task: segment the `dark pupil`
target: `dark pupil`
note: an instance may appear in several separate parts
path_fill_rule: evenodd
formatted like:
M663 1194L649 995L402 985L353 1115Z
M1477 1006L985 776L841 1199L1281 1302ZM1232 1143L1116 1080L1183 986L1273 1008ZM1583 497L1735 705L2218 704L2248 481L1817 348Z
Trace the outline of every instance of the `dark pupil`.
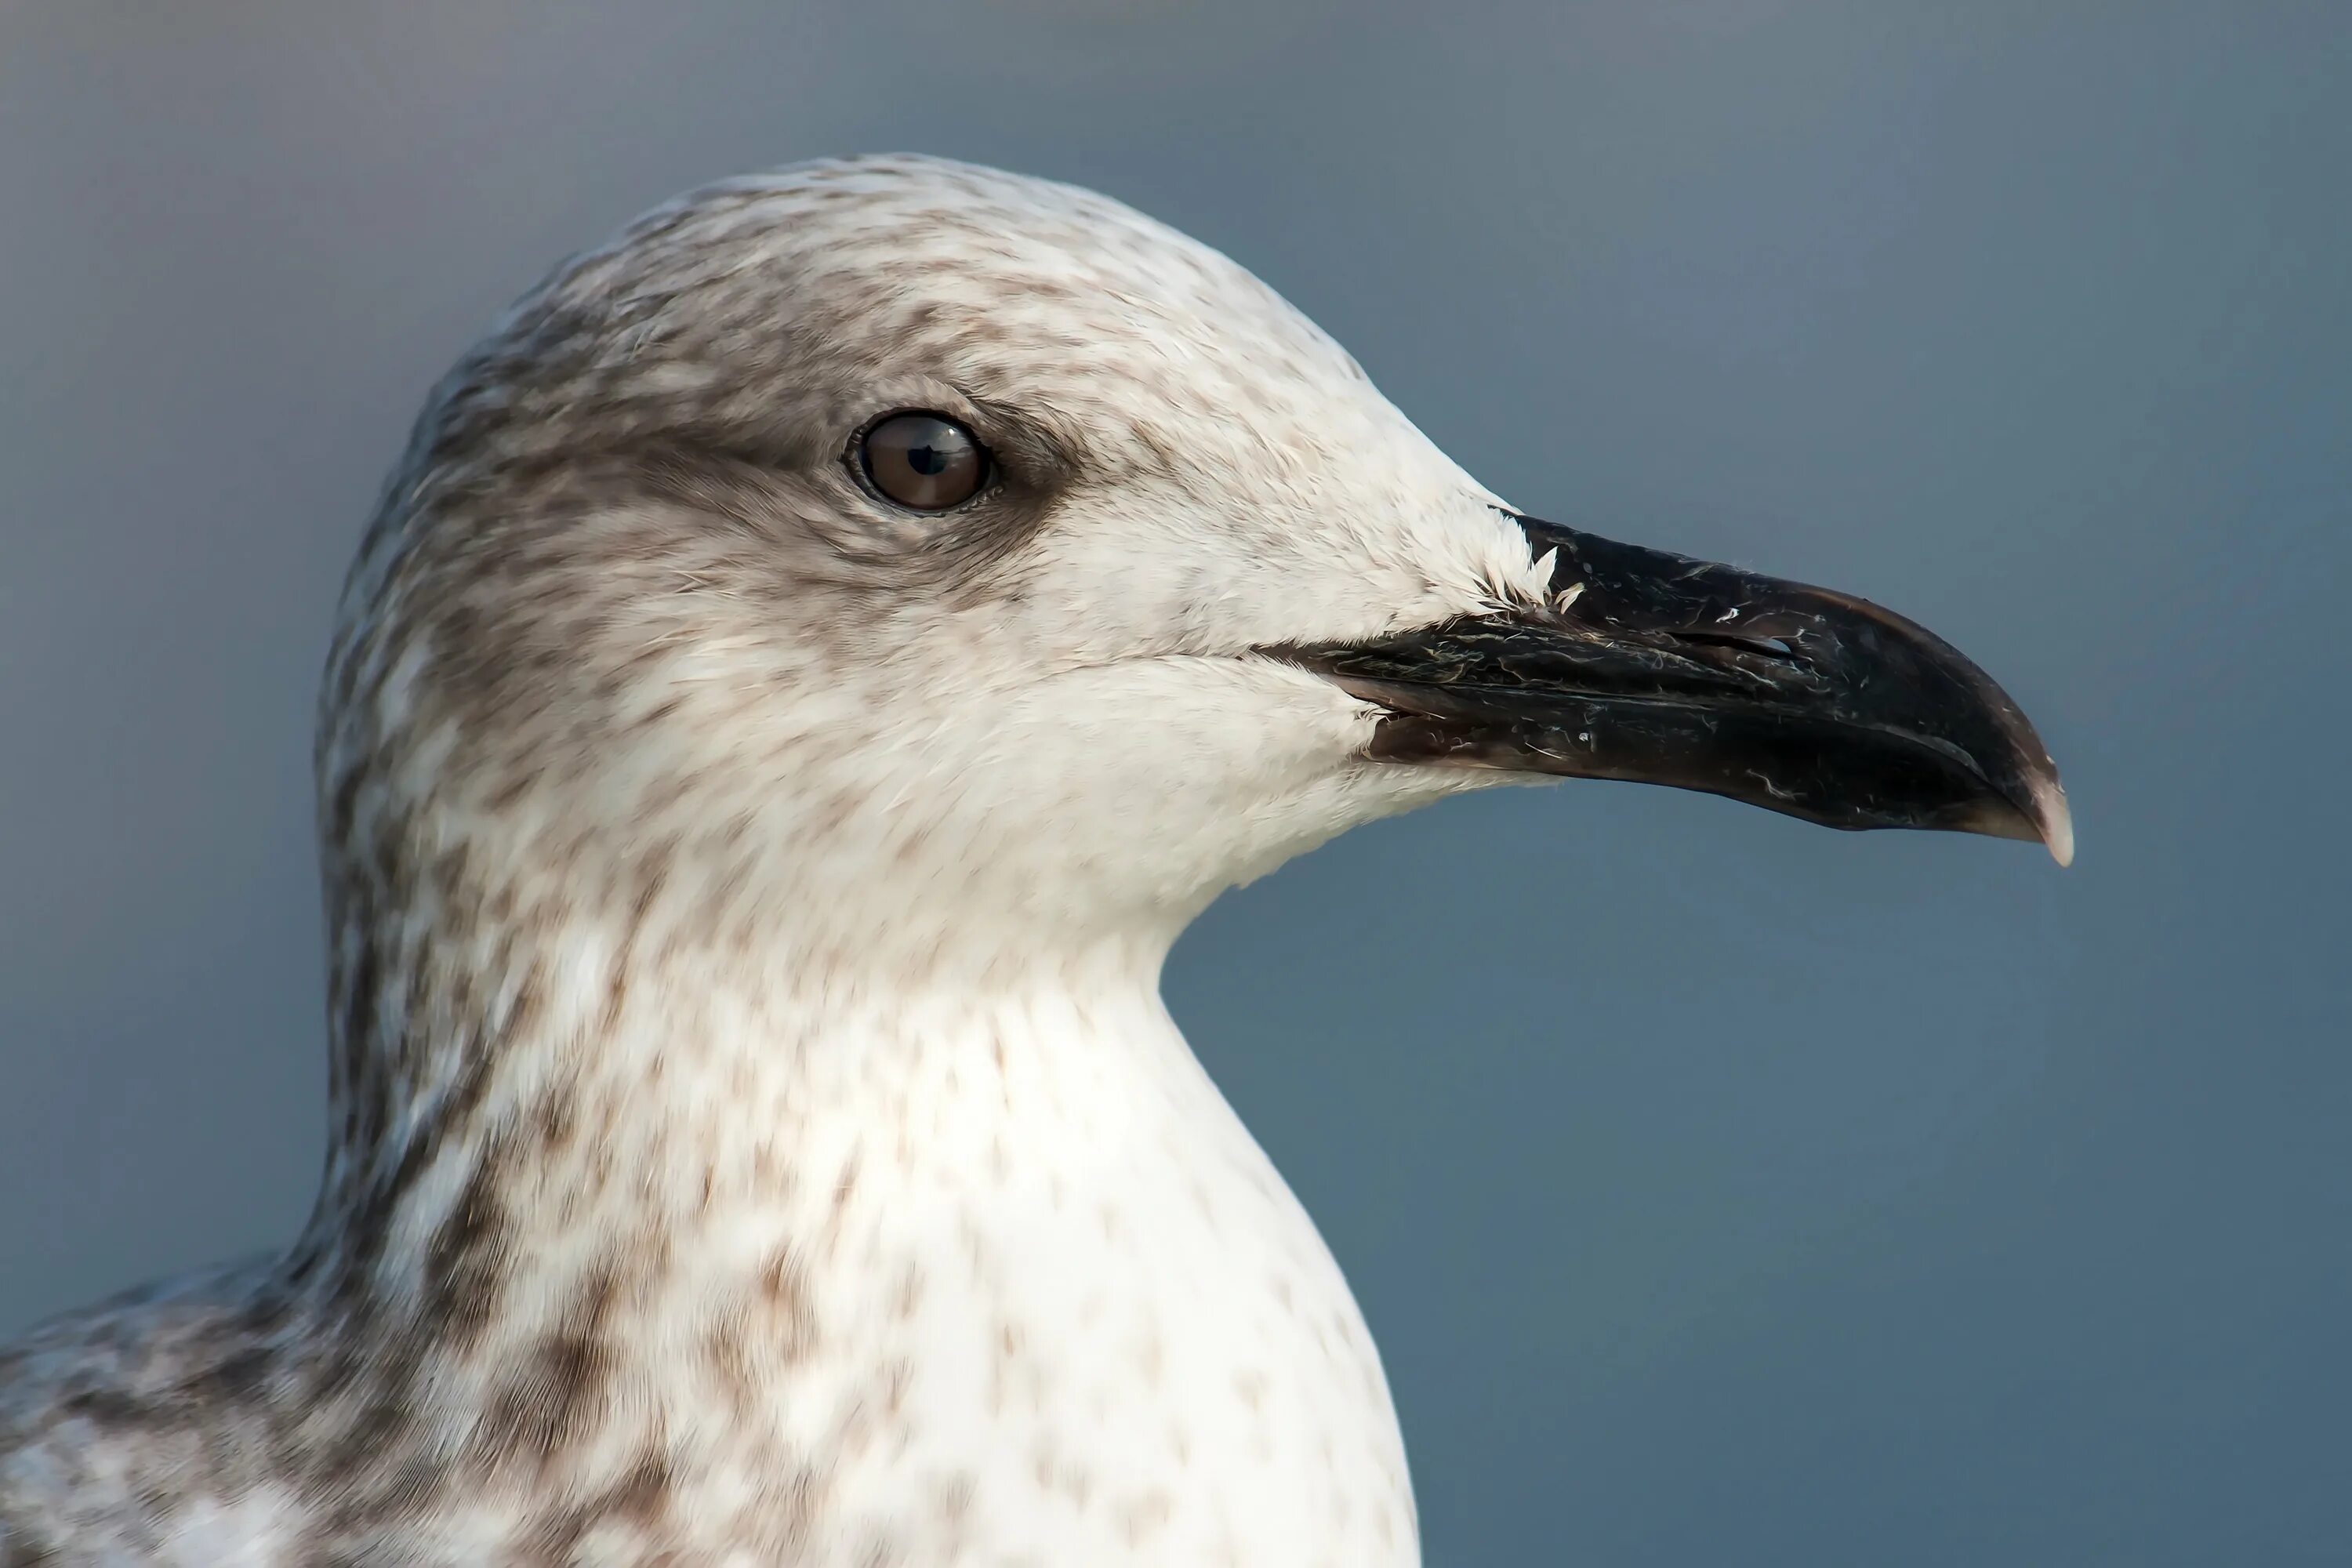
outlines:
M970 431L957 422L931 414L909 413L887 418L869 432L861 455L867 479L885 497L899 504L922 510L941 510L961 503L977 492L988 475L988 456Z

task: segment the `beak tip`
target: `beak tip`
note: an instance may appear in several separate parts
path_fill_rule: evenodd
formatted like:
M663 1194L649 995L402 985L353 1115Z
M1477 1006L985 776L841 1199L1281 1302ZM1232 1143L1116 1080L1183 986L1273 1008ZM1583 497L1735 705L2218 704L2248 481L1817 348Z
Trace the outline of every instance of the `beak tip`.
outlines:
M2070 810L2062 787L2053 779L2037 785L2033 793L2034 817L2042 837L2053 861L2062 868L2070 867L2074 858L2075 840Z

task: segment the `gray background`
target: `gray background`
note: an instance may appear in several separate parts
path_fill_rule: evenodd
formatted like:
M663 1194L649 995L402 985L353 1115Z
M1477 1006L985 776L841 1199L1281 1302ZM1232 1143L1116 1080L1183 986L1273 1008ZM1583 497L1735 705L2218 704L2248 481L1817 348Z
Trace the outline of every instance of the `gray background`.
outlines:
M2067 771L2084 848L2071 874L2023 847L1948 837L1832 835L1711 799L1599 784L1469 800L1360 833L1217 905L1178 952L1168 989L1205 1058L1327 1230L1384 1346L1414 1458L1433 1563L2231 1564L2352 1562L2352 1067L2346 1027L2352 562L2352 8L2337 4L1458 4L1414 22L1328 3L908 5L14 2L0 27L0 1330L142 1276L283 1238L306 1209L321 1143L320 986L305 750L331 600L360 521L425 387L491 313L554 259L679 186L819 153L919 147L1094 184L1230 250L1336 332L1407 412L1486 482L1541 514L1860 591L1916 614L1986 663L2033 713Z

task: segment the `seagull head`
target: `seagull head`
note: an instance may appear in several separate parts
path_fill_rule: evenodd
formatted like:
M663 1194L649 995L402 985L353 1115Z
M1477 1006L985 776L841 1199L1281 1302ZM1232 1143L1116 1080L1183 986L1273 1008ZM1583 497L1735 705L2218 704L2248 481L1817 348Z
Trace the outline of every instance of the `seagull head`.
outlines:
M326 689L320 754L331 902L691 910L706 931L747 942L794 939L840 963L1114 938L1162 947L1217 892L1361 821L1498 782L1585 775L1705 790L1838 827L1942 827L2042 840L2063 862L2072 837L2054 769L2028 721L1989 677L1929 632L1860 599L1608 540L1526 516L1459 468L1384 398L1344 350L1233 260L1098 195L961 163L896 156L817 163L709 187L650 214L529 293L435 391L352 571Z

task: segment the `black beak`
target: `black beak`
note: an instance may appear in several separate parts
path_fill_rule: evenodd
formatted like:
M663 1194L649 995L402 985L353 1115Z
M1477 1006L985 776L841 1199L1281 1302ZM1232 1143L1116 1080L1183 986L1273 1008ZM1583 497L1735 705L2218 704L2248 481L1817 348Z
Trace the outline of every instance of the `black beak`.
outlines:
M2062 867L2073 858L2073 826L2055 767L2024 713L1981 669L1925 627L1854 596L1622 543L1516 515L1538 555L1554 551L1553 607L1472 617L1365 644L1270 649L1387 710L1370 751L1380 761L1483 767L1648 783L1717 794L1836 828L1940 828L2042 842Z

